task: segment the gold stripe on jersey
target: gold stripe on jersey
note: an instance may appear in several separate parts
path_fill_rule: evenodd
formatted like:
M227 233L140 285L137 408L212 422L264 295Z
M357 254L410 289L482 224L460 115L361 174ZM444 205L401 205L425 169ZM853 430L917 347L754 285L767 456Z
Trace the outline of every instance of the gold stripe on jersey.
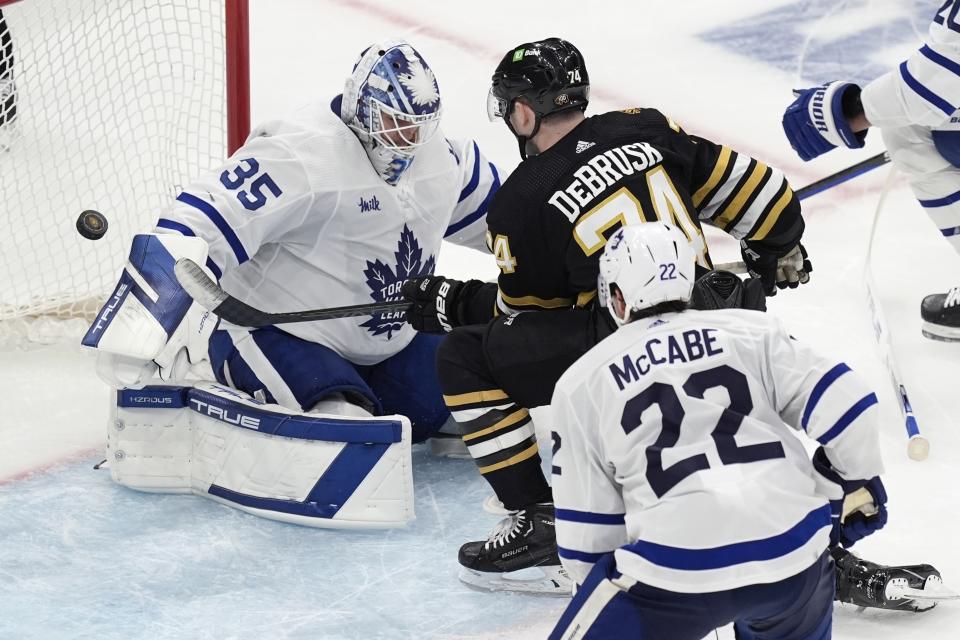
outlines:
M786 208L795 195L784 179L784 184L785 188L782 194L769 208L761 217L762 222L757 230L746 238L751 240L763 240L769 233L778 221L781 214Z
M575 304L575 300L571 298L554 298L546 299L530 295L518 297L513 297L505 294L501 289L498 294L501 299L510 306L533 306L548 309L571 307Z
M583 308L593 300L597 295L597 290L595 289L588 292L582 292L578 295L575 306L578 308Z
M716 163L708 179L693 195L693 203L698 209L706 198L720 182L726 172L731 159L731 149L725 146L722 147Z
M497 431L505 430L530 417L528 410L524 408L520 408L488 427L462 435L465 442L479 438Z
M539 453L538 444L535 442L529 447L505 460L486 466L480 466L479 470L481 474L486 474L524 461L531 458Z
M726 204L713 220L715 225L726 231L730 225L741 213L747 201L757 188L761 181L769 171L768 167L759 161L751 160L755 165L746 180L728 196Z
M503 400L508 397L505 391L497 389L451 395L444 395L443 398L447 407L458 407L464 405Z

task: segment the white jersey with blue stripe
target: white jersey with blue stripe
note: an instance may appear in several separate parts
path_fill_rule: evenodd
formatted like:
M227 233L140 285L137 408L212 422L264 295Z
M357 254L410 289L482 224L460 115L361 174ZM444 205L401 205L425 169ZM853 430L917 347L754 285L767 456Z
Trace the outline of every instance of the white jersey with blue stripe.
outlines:
M960 0L941 1L931 24L927 41L897 67L864 87L861 96L865 114L872 125L879 128L886 148L897 168L907 174L916 197L949 242L960 254L960 167L954 165L960 155L960 76ZM932 139L936 135L955 149L952 161L943 155Z
M867 117L873 125L882 128L915 125L931 128L943 124L960 108L960 14L960 0L949 0L941 5L930 26L928 39L919 49L894 69L864 87L861 97Z
M848 479L872 478L882 471L877 430L876 397L846 365L820 355L790 337L776 318L759 312L738 310L690 311L637 321L621 328L578 360L558 381L551 406L551 423L554 429L553 485L559 555L570 576L580 584L600 556L613 550L619 571L645 584L677 592L702 593L782 580L812 565L828 546L831 518L829 500L842 498L842 489L817 473L796 431L820 443L837 470Z
M326 103L303 109L290 119L267 122L253 131L245 144L220 167L204 175L185 188L158 220L157 231L201 236L210 244L210 266L227 292L266 312L281 312L400 300L400 287L407 278L433 273L443 239L486 252L486 209L501 181L497 169L482 156L475 142L446 140L440 132L418 150L413 162L394 187L387 184L376 174L359 140ZM325 345L356 364L374 364L400 351L414 338L414 332L399 313L283 325L283 330L304 339Z

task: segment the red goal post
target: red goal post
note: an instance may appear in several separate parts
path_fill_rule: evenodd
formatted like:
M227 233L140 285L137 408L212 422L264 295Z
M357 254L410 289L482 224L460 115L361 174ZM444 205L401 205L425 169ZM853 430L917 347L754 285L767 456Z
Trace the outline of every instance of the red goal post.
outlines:
M119 276L132 235L151 228L161 210L195 175L219 162L242 143L249 130L249 51L248 0L0 0L0 297L0 346L27 333L36 318L91 318ZM81 210L98 209L109 219L109 232L96 243L79 236L74 225Z

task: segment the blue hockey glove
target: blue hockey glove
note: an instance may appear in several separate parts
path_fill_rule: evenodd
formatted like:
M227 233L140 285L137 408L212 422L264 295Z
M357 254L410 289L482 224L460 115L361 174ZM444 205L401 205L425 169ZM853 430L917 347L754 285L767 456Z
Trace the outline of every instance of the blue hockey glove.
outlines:
M846 118L855 116L862 112L860 101L860 86L847 82L834 81L821 86L795 91L796 99L785 111L782 121L784 131L792 147L805 162L841 145L851 148L860 148L864 146L866 131L854 133Z
M883 483L879 477L874 477L863 486L871 495L876 512L869 515L861 511L852 511L841 523L839 543L844 547L848 548L863 538L882 528L887 523L888 515L886 506L887 496Z
M847 480L840 476L830 462L823 447L819 447L813 457L814 468L824 477L841 486L845 498L831 501L833 524L830 539L831 546L841 545L848 548L863 538L882 528L886 524L888 517L886 506L887 495L881 479L877 477L866 480ZM861 489L867 490L873 504L861 505L844 515L844 500Z

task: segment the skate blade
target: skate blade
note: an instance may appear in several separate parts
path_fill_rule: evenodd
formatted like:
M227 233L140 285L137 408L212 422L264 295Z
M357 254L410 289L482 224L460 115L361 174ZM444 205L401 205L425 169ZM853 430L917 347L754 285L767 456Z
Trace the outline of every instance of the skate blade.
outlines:
M460 566L459 579L469 587L485 591L496 592L515 592L558 597L571 597L573 584L561 566L555 565L550 565L542 567L532 567L506 573L482 572Z
M960 341L960 329L937 325L924 321L921 325L921 329L923 336L933 340L945 342L956 342Z
M922 589L912 588L897 580L892 580L887 586L885 594L888 600L908 599L919 601L939 601L960 599L960 594L944 586L941 581L934 576L929 576Z

